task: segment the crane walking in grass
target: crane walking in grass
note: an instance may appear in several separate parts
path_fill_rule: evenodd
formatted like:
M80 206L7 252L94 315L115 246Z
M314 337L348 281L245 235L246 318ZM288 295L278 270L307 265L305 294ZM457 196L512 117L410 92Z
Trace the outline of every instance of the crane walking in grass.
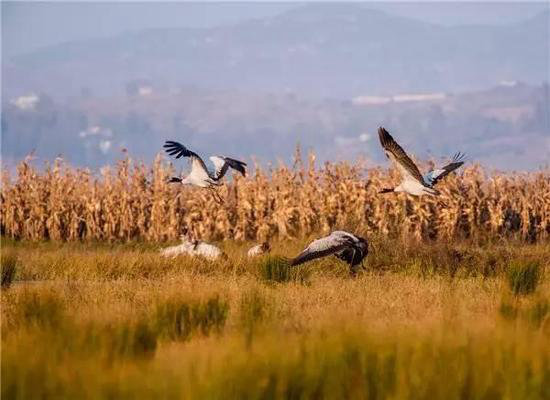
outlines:
M290 261L290 266L296 266L312 260L330 255L333 255L349 264L351 276L355 276L356 272L356 268L359 264L364 270L363 260L368 254L368 243L366 239L344 231L334 231L328 236L315 240L295 258Z
M239 172L246 177L246 168L247 164L241 161L231 158L223 156L211 156L210 158L215 168L214 172L209 171L201 157L178 142L172 141L166 141L163 147L168 154L178 159L182 157L189 157L191 160L191 172L185 177L173 177L168 181L171 183L179 183L183 185L187 184L210 189L218 202L223 201L215 190L215 188L221 185L220 181L225 175L229 168L231 168Z
M426 175L422 176L417 166L410 158L403 149L383 127L380 127L378 131L380 142L386 155L400 171L402 178L401 183L394 188L387 188L383 189L378 193L404 192L415 196L432 195L437 196L440 192L433 188L438 182L450 173L464 164L464 155L459 152L455 154L450 163L439 169L434 169L428 172Z

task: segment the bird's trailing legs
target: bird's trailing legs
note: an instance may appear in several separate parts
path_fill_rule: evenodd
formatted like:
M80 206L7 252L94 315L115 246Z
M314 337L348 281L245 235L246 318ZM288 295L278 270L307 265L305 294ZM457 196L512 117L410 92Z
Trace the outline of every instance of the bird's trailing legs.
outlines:
M352 248L353 253L351 258L350 269L350 273L352 277L356 277L357 273L356 269L355 268L354 263L356 255L356 249L354 248Z

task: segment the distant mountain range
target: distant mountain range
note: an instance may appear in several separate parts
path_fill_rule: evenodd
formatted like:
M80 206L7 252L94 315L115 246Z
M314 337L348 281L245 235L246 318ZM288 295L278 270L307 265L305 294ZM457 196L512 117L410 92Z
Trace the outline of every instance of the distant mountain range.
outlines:
M549 12L544 12L522 23L502 26L467 26L447 27L396 16L372 10L361 4L318 4L299 7L277 16L213 28L190 29L186 28L154 29L124 34L114 37L65 43L3 61L3 94L9 98L30 93L47 93L57 99L87 91L104 96L123 94L129 81L144 80L164 89L192 85L202 88L221 90L241 90L257 92L292 92L305 96L345 99L366 93L379 95L423 91L467 91L491 86L501 81L516 80L537 84L549 78Z
M544 12L524 22L512 25L447 27L394 16L356 4L314 4L296 8L277 16L212 28L188 29L153 29L106 38L66 43L3 61L2 148L3 163L15 163L35 148L40 159L51 159L60 154L75 165L97 167L120 158L123 147L134 157L149 161L161 150L164 139L180 140L198 152L223 153L250 160L251 154L264 161L289 160L297 143L316 152L319 161L364 158L373 164L384 160L375 136L378 125L385 125L405 147L422 159L448 155L458 150L468 153L471 159L500 169L536 169L550 161L550 107L548 83L549 59L549 12Z

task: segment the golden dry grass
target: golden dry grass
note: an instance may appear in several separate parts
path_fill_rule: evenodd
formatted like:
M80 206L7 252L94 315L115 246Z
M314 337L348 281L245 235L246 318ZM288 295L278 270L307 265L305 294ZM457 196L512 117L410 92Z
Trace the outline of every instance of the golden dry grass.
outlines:
M467 241L451 247L437 243L402 246L383 238L372 238L376 250L368 257L368 271L351 280L345 264L335 258L327 258L299 267L303 278L283 283L266 282L259 267L266 259L246 260L242 256L251 243L223 242L229 260L213 262L186 257L167 260L158 257L158 245L133 243L125 244L33 243L4 240L3 249L16 258L16 277L10 288L2 291L2 398L70 398L279 399L474 398L547 399L550 374L550 286L546 275L550 264L549 243L530 245L512 241L479 246ZM535 262L541 276L532 294L514 294L507 272L520 268L521 259ZM274 253L284 255L296 252L307 241L303 239L292 245L283 240L274 243ZM466 254L457 260L456 251Z
M448 176L439 188L443 195L437 199L423 197L420 201L404 195L376 195L379 190L398 181L397 172L378 169L364 170L360 164L328 163L319 168L315 167L315 157L310 155L307 163L302 163L298 151L295 165L290 168L284 165L266 170L256 165L255 174L246 179L237 176L219 191L228 200L222 205L217 204L208 191L170 186L165 179L174 172L159 156L151 167L125 158L113 167L104 167L98 176L87 170L75 169L58 160L40 171L25 160L18 166L16 178L4 171L2 178L1 207L1 231L7 237L35 240L100 240L116 241L139 240L159 242L177 238L185 228L191 229L196 236L206 240L234 239L239 240L261 240L304 236L337 228L347 228L366 235L377 234L408 239L493 238L510 236L530 241L546 239L550 236L550 170L530 173L488 174L480 165L466 166L459 176Z

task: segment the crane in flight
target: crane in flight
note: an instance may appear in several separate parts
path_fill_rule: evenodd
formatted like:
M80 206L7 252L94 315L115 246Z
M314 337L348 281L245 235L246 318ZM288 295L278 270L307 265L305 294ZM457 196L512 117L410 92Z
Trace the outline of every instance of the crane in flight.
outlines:
M423 177L416 165L398 143L394 139L385 128L381 127L378 130L380 142L388 159L390 159L400 172L402 179L399 185L393 188L384 188L378 193L404 192L416 196L430 195L437 196L440 192L433 187L446 176L464 164L464 154L459 152L454 155L450 163L440 168L431 170Z
M201 157L178 142L172 141L166 141L163 147L168 154L178 159L182 157L190 158L191 162L191 171L186 177L172 177L168 183L179 183L183 185L192 185L211 190L214 196L218 202L223 202L219 195L214 189L222 184L220 181L225 175L230 167L239 172L246 177L246 168L247 164L241 161L231 158L219 155L210 157L215 169L213 172L208 169Z

